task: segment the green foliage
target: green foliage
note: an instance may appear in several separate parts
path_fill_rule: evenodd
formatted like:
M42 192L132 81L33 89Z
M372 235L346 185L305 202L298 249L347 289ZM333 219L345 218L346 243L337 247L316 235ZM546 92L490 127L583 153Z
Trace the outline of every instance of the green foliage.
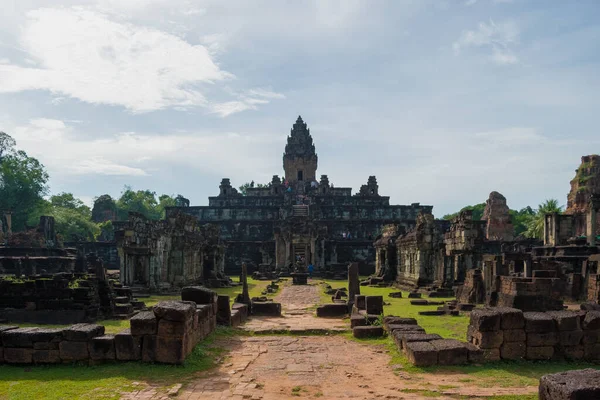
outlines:
M252 188L268 188L270 184L263 184L259 183L257 184L253 181L249 182L247 182L240 186L239 189L240 193L245 196L247 193L247 189Z
M113 221L108 220L106 221L98 224L99 230L100 228L100 233L97 237L96 239L100 241L110 241L114 239L114 228L112 222Z
M559 205L558 200L554 199L548 199L541 203L538 207L534 215L530 216L526 223L527 229L524 233L526 237L542 239L543 235L545 215L551 213L561 213L561 208Z
M516 210L509 210L510 215L511 217L511 221L514 227L515 232L515 236L519 236L524 234L527 229L527 225L530 219L535 215L535 211L529 206L528 206L518 211Z
M27 222L33 210L39 209L47 190L48 175L44 167L37 159L30 157L23 150L13 151L14 141L10 136L2 133L0 140L0 210L12 210L12 229L16 232L26 229Z
M165 217L165 207L177 206L177 197L170 196L165 194L161 195L157 198L156 192L148 190L141 190L135 191L129 186L125 186L120 198L116 201L117 209L117 214L119 219L124 220L128 218L128 212L135 212L140 213L149 219L157 220ZM178 194L178 197L182 198L184 197Z
M452 214L448 214L443 216L442 219L447 220L451 220L458 216L460 212L470 210L473 212L473 220L481 220L483 216L483 214L485 207L485 203L479 203L481 204L472 205L464 207L458 212Z

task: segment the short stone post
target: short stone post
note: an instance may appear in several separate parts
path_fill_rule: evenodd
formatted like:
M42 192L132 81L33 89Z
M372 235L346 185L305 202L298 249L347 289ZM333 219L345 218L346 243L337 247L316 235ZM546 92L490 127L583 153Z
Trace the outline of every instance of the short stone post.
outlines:
M244 261L244 263L242 263L242 271L241 278L243 287L242 291L241 300L240 302L247 305L248 307L248 314L252 313L251 312L251 306L252 308L251 300L249 294L247 279L247 265Z
M352 262L348 267L348 302L349 310L351 311L354 304L355 298L356 295L360 295L360 286L358 266L358 262Z

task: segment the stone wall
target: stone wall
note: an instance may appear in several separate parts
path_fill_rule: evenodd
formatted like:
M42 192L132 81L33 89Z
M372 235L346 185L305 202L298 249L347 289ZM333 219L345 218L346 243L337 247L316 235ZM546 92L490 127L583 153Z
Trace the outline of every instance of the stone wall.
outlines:
M199 300L207 303L198 303L190 301L166 301L158 303L151 311L139 313L130 320L130 328L115 335L107 335L103 326L91 324L77 324L65 329L21 328L14 326L0 326L0 363L15 364L53 364L75 362L87 362L91 364L120 361L138 361L171 364L182 364L197 344L216 328L217 298L216 292L195 296Z
M563 310L563 302L560 297L565 290L565 281L555 277L554 271L545 271L534 271L539 277L528 278L511 276L497 276L487 305L503 307L513 307L525 311L538 311ZM542 272L546 273L546 277L542 277Z
M462 303L477 304L483 304L486 300L486 290L481 269L474 269L468 271L463 285L459 286L457 289L456 295L458 302Z
M486 221L486 238L489 240L512 241L514 238L514 228L512 224L508 205L507 207L506 198L501 194L495 191L490 193L488 200L486 200L486 205L484 210L482 219Z
M103 262L106 269L113 270L118 270L120 267L120 260L116 242L65 242L64 245L69 248L76 248L78 256L85 257L87 254L92 253L96 254Z
M63 324L94 321L101 318L108 318L113 316L115 306L113 302L114 295L112 289L107 282L99 280L92 276L85 274L70 274L65 273L50 276L32 277L23 279L11 278L0 279L0 319L16 322L28 323Z
M512 360L526 359L531 360L579 360L596 361L600 360L600 311L565 311L537 312L523 312L516 308L492 308L476 309L472 311L467 336L468 341L483 351L485 360L490 361L496 361L501 359Z

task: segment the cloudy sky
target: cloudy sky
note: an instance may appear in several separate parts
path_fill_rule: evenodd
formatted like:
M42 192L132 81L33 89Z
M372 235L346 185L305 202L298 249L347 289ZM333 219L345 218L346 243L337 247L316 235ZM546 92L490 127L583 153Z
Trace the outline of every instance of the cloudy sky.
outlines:
M220 179L228 176L236 187L247 181L266 182L282 171L282 154L288 132L299 114L308 122L319 156L318 174L327 174L333 185L359 188L371 174L377 176L381 191L396 204L433 204L436 217L485 200L492 189L505 194L512 209L537 204L546 198L558 198L564 205L570 182L583 154L600 153L600 2L595 0L571 2L551 0L282 1L210 0L0 0L0 129L14 136L19 147L41 160L50 172L52 193L68 191L88 201L104 192L117 197L125 185L188 197L194 205L206 205L208 196L217 195Z

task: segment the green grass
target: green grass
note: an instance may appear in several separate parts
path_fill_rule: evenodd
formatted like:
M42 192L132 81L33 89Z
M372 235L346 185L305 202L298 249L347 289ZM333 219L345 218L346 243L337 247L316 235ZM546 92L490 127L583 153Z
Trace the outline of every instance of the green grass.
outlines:
M410 299L406 298L408 291L402 291L403 298L390 298L388 293L400 291L398 288L382 288L366 286L360 286L361 295L382 295L385 303L391 304L384 306L384 314L405 317L411 317L416 318L420 326L424 328L427 333L436 333L445 338L449 338L461 340L465 341L467 329L469 322L469 317L465 314L458 316L422 316L418 314L419 311L432 310L436 310L438 306L414 306L410 304ZM334 288L347 287L347 281L321 280ZM321 299L322 303L326 303L331 302L331 296L324 294L321 289ZM454 298L436 298L431 301L446 301L451 300Z
M184 383L193 377L194 373L212 368L215 364L216 358L222 355L225 350L214 345L216 339L235 335L236 331L229 328L219 328L197 346L182 366L151 364L136 362L107 364L96 366L73 365L35 366L20 367L0 365L0 399L22 400L39 399L55 400L70 399L84 399L88 400L109 399L118 399L121 393L136 390L135 382L147 382L158 385L166 389L176 383Z

